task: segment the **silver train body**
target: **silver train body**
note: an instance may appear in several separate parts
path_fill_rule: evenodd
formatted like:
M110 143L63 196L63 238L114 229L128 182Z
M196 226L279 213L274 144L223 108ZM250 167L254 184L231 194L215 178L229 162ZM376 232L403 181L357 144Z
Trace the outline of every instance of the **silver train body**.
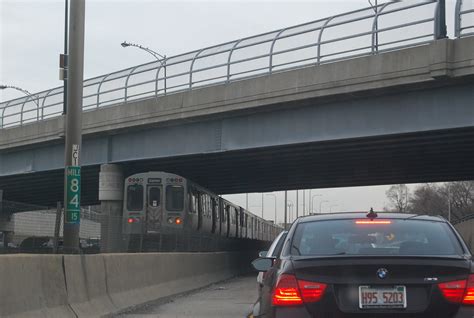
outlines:
M177 230L197 231L222 237L252 239L264 241L271 241L282 231L282 227L258 217L245 209L222 198L205 188L179 175L163 172L146 172L132 175L125 179L124 188L124 208L123 233L131 235L144 235L162 233L171 233Z

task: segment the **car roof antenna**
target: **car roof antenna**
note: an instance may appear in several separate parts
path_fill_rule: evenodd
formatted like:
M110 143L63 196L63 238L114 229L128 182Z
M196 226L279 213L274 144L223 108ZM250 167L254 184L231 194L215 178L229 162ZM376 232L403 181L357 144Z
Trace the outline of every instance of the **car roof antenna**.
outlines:
M374 211L372 207L371 207L369 212L366 216L371 219L377 218L378 216L379 215L375 212Z

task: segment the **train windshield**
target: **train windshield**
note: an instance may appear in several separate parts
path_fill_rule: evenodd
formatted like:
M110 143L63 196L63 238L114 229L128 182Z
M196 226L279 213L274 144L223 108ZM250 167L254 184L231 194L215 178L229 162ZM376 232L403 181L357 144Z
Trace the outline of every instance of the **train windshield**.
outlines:
M133 184L135 185L129 185L127 188L127 209L131 211L138 211L143 209L143 186L138 184Z
M183 210L184 204L184 188L181 186L168 185L166 189L166 209L169 211L179 211Z
M149 189L148 202L149 206L154 207L158 207L160 204L161 206L161 192L160 188L156 187L152 187L150 188Z

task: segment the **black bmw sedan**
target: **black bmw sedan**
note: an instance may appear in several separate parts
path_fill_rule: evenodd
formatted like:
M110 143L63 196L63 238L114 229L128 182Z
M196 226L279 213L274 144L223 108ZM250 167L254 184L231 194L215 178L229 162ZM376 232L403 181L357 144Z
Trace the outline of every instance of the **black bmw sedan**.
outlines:
M316 215L298 218L291 227L279 258L259 258L252 263L258 271L267 271L261 296L254 309L254 317L326 318L373 317L413 318L417 317L442 318L474 318L474 260L462 238L450 223L441 217L425 216L401 213L347 213Z

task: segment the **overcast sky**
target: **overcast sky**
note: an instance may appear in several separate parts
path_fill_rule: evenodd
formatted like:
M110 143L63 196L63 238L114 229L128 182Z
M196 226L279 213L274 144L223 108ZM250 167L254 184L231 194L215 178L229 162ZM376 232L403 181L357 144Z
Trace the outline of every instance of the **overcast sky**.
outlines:
M209 1L182 1L134 0L124 1L102 0L86 0L85 71L84 76L88 78L151 61L151 56L135 48L121 48L120 43L125 40L147 46L160 53L169 56L236 39L330 16L339 13L362 8L368 5L367 0L319 0L305 1L289 0L231 1L227 0ZM64 1L42 0L27 1L17 0L0 0L0 83L19 86L33 93L62 85L58 78L58 55L63 52L64 30ZM312 194L322 194L314 199L318 211L320 200L327 200L322 207L323 212L334 211L366 210L371 207L382 210L386 203L385 192L388 186L346 188L314 190ZM261 194L251 194L250 199L250 211L261 211ZM265 218L273 218L274 198L265 195ZM0 91L0 102L22 96L19 92L12 90ZM448 30L452 33L452 15L455 0L448 0ZM233 195L227 197L244 207L246 202L245 195ZM277 201L279 216L283 210L283 196L279 192ZM296 204L295 191L290 193L291 200ZM302 211L302 191L300 201Z

